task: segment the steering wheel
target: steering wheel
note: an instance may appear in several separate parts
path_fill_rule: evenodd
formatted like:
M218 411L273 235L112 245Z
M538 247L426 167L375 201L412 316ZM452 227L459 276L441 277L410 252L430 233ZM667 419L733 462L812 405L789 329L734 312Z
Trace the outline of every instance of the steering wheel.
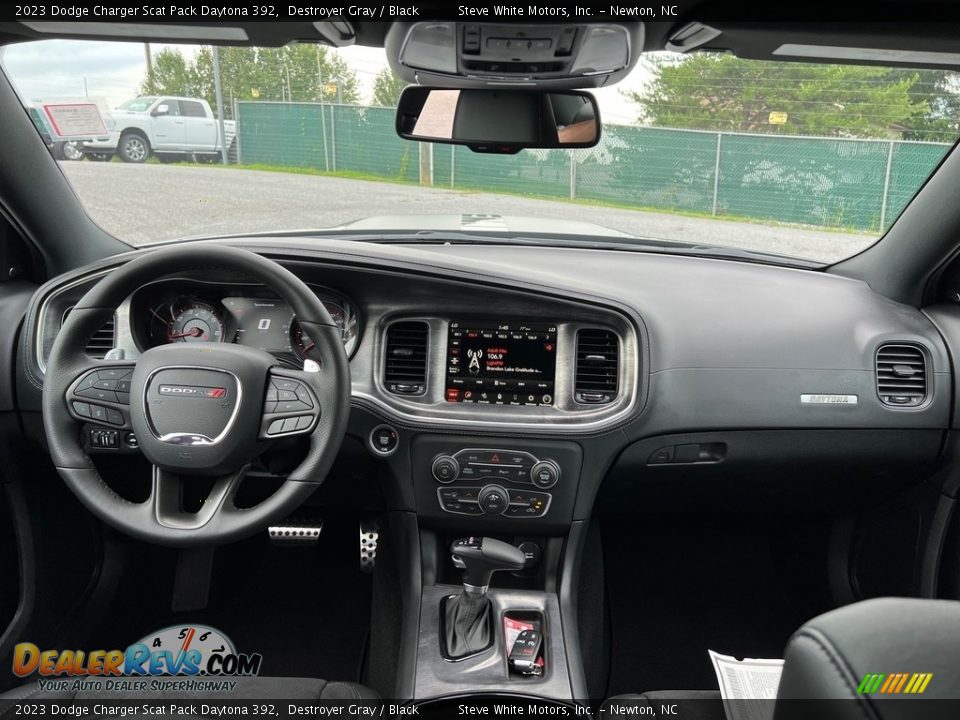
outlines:
M184 248L162 249L143 255L110 272L77 303L57 336L48 359L43 391L43 420L51 456L61 477L86 507L107 524L147 542L178 547L227 543L254 533L293 511L324 481L344 437L350 406L350 373L339 330L319 298L294 274L272 261L248 251L208 244ZM240 272L271 289L290 305L305 333L315 342L321 363L307 361L303 371L280 368L272 355L259 349L227 343L180 343L150 348L135 361L92 360L84 350L89 337L109 319L123 300L145 283L184 269ZM132 431L143 453L153 466L151 494L140 504L121 497L106 484L83 447L77 423L92 423L125 435ZM251 508L237 508L233 500L251 462L278 438L309 434L309 452L273 495ZM198 476L213 476L213 487L197 513L186 512L181 505L182 489Z

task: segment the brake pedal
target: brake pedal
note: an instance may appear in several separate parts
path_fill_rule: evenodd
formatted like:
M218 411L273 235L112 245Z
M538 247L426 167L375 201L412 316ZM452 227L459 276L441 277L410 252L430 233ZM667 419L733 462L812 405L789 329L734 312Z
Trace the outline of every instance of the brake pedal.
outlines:
M360 536L360 566L361 572L368 573L372 573L375 566L379 532L379 525L376 519L371 518L369 519L361 519L359 524Z
M268 527L268 532L271 543L279 545L296 546L317 545L323 528L323 520L303 521L286 520L283 524Z

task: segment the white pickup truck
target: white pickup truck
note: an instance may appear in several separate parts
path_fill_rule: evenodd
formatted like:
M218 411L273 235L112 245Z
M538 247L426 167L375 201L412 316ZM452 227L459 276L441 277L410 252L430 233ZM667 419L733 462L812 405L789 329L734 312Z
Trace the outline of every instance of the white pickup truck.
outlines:
M194 156L198 159L215 159L220 156L221 144L219 124L208 102L199 98L167 96L137 97L124 103L111 113L114 130L108 139L84 142L81 147L86 157L95 160L110 160L115 153L125 162L142 163L152 154L162 161L173 161ZM224 131L228 156L233 157L235 153L236 126L234 121L224 121Z

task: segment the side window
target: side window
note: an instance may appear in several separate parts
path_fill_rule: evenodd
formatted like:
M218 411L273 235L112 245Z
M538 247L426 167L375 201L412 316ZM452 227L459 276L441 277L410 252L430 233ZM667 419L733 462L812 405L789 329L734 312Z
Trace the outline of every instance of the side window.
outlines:
M206 117L206 113L202 104L198 102L185 100L180 102L182 114L187 117Z
M167 116L180 116L182 113L180 101L173 99L164 99L158 104L157 108L161 105L166 105L168 109Z

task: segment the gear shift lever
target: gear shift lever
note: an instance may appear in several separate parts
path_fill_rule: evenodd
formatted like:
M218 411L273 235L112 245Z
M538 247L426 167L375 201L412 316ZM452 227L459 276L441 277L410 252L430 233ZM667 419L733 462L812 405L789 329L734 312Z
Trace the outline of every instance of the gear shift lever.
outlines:
M450 546L455 566L464 570L463 579L464 592L471 594L486 594L493 573L502 570L521 570L527 560L524 553L512 545L492 538L467 537L456 541Z
M524 553L510 544L490 538L467 537L455 541L451 547L454 564L463 571L463 590L460 595L447 598L442 606L445 650L448 658L457 659L483 651L492 643L490 611L490 603L486 595L493 573L502 570L519 570L524 566L526 559Z

